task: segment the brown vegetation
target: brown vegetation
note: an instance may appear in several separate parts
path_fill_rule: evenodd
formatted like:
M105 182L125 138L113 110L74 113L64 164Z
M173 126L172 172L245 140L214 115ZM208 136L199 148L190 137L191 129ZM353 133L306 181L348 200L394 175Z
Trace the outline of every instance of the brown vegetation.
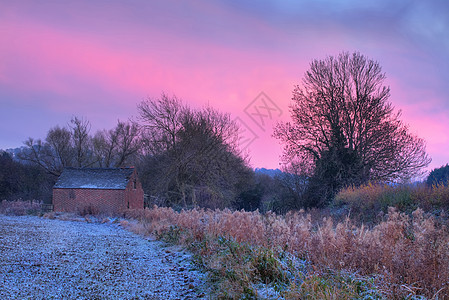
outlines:
M221 210L207 210L199 209L177 212L170 208L155 208L142 211L131 211L128 215L140 220L139 230L161 236L167 233L177 242L189 245L203 243L198 253L204 257L213 257L212 252L224 247L217 240L221 239L239 244L234 249L240 249L246 245L267 251L278 257L284 253L289 253L309 264L309 273L300 283L305 286L310 278L323 278L330 272L348 272L364 276L372 276L379 293L388 298L398 298L419 295L430 297L446 298L449 294L448 286L449 270L449 233L446 225L436 221L434 217L427 215L420 209L415 210L411 216L391 208L383 221L371 228L355 225L348 217L344 222L334 223L331 218L324 218L318 223L313 223L310 215L302 211L289 213L284 216L268 213ZM294 283L290 282L290 287L285 294L292 293ZM224 263L219 261L209 262L208 266ZM248 275L240 274L240 278L248 277ZM242 269L246 264L240 263ZM238 270L239 266L233 265Z
M394 185L371 184L363 185L359 187L349 187L342 190L337 194L333 204L338 207L344 207L351 212L353 219L367 223L374 223L378 222L380 217L386 213L389 207L394 207L403 212L411 213L419 207L428 212L432 212L434 215L439 216L449 209L449 186L443 184L431 186L421 183L413 185L402 185L392 186Z
M20 216L25 215L36 215L42 213L45 207L41 201L34 200L30 201L21 201L23 200L11 201L4 200L0 202L0 214Z

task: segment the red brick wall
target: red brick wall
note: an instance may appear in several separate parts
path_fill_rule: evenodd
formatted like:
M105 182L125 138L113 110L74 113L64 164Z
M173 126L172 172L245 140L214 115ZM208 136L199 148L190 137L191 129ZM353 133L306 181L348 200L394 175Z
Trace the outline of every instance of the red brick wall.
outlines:
M91 189L53 189L53 199L54 211L61 212L65 212L88 213L92 212L110 214L116 214L122 212L127 209L143 209L144 205L144 193L140 181L138 180L136 172L134 171L125 190L113 190Z
M143 192L142 186L139 180L138 179L135 170L129 181L125 191L125 201L127 205L127 208L132 209L143 209L144 207L144 190Z
M112 190L90 189L53 189L53 199L54 211L65 212L89 213L90 212L111 214L118 213L126 209L125 196L125 190Z

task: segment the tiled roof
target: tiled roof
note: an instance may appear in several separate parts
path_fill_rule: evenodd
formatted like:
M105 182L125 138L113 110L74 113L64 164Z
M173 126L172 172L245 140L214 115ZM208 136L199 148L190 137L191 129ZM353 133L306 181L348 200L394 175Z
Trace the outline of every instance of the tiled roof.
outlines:
M134 168L65 168L53 188L64 188L87 189L125 189L134 170Z

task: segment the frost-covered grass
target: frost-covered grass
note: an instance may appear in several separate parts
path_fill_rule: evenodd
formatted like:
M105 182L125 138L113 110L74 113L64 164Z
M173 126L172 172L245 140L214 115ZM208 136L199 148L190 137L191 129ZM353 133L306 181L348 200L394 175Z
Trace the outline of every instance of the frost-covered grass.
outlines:
M187 245L197 256L197 262L209 271L211 281L215 286L215 296L225 298L262 297L264 289L286 299L306 298L311 299L375 299L380 298L395 299L424 297L444 299L449 297L449 233L446 225L419 209L408 215L391 208L381 222L372 227L360 226L348 219L335 223L329 216L313 223L311 215L304 212L291 212L283 216L267 213L221 210L208 210L196 209L177 212L171 208L155 208L128 212L127 215L138 220L133 229L143 234L154 234L174 243Z
M355 219L339 217L338 222L332 219L328 209L320 216L320 210L315 210L310 213L302 211L279 215L268 213L222 210L211 210L195 209L177 212L170 208L155 208L127 212L126 216L131 219L117 219L116 223L107 218L95 217L96 222L115 223L142 235L152 235L171 243L185 245L195 254L195 263L208 271L209 281L214 287L213 298L308 299L419 299L423 297L437 299L449 299L449 236L448 221L443 209L438 205L438 216L429 214L418 208L411 212L401 212L395 208L388 208L387 213L379 214L375 205L368 211L378 218L368 226L361 224L363 210L357 210L352 205L351 214ZM339 194L354 205L366 198L366 204L360 204L362 208L383 199L388 203L399 203L425 192L424 187L411 190L406 187L390 187L369 186L351 190L346 190ZM45 217L91 222L93 217L50 213ZM445 203L446 188L435 186L427 200L438 199L439 203ZM411 206L398 206L408 211ZM19 209L17 213L21 214L27 209Z
M166 248L161 242L148 240L121 228L120 223L111 221L105 224L84 222L65 221L34 216L10 216L0 215L0 299L165 299L198 298L204 292L196 290L202 285L202 276L191 263L191 254L175 248Z

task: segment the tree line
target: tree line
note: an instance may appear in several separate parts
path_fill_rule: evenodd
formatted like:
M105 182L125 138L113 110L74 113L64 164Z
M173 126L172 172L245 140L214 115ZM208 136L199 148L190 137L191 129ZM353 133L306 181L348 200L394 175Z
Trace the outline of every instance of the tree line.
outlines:
M15 164L19 162L28 167L32 167L45 172L49 185L56 180L65 167L77 167L82 168L135 166L139 173L145 192L148 196L151 204L179 207L189 207L198 206L214 208L238 207L237 200L251 188L254 181L254 172L249 166L248 160L240 153L237 145L239 137L237 124L226 114L209 107L198 109L192 109L175 96L162 95L158 98L145 100L138 105L139 117L135 120L119 121L112 130L99 130L92 135L90 121L74 116L65 127L56 126L48 130L45 140L30 138L24 142L25 146L16 156L16 162L9 158L10 162ZM11 190L7 193L11 197L18 194Z
M426 152L424 140L410 133L406 124L400 120L401 115L389 101L390 90L384 83L386 77L378 63L357 52L350 54L345 52L336 57L330 56L322 60L313 60L300 85L295 86L290 107L291 121L278 124L275 128L274 135L284 146L283 171L274 177L255 172L250 168L249 161L238 148L239 128L229 115L208 106L200 109L193 109L176 97L163 94L158 98L142 101L138 106L139 115L136 120L119 121L113 129L97 131L92 135L90 121L74 116L65 127L56 126L50 129L44 140L31 138L24 142L26 147L17 156L22 165L44 172L54 181L65 167L109 167L136 166L146 193L153 204L177 207L195 207L275 210L282 212L303 207L318 207L328 205L341 188L374 182L404 182L422 174L423 169L431 162Z
M38 166L54 176L59 176L65 167L120 167L130 162L140 149L139 140L139 128L137 124L133 122L126 122L118 121L116 127L110 130L102 130L98 131L92 136L90 133L91 126L89 121L74 116L66 127L55 126L48 131L45 140L30 138L24 142L26 149L17 155L20 160L26 161Z

